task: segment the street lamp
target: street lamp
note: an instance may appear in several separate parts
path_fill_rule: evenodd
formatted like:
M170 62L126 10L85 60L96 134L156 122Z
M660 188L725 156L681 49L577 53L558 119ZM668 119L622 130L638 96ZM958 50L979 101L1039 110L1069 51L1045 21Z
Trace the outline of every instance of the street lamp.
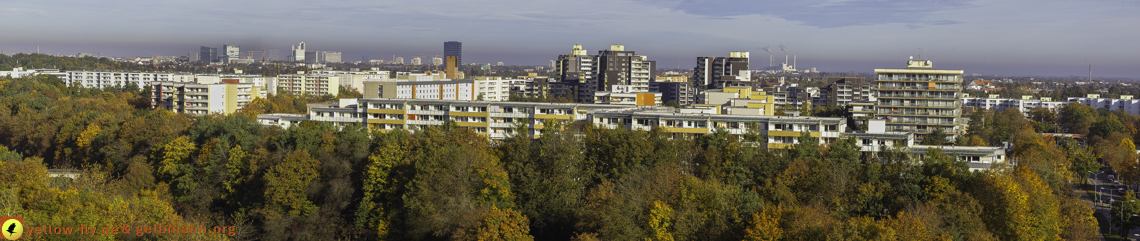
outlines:
M1127 236L1128 232L1128 230L1124 230L1124 223L1123 214L1124 210L1126 207L1126 203L1124 202L1120 202L1121 207L1120 208L1118 212L1119 214L1120 219L1120 223L1117 225L1121 228L1119 228L1124 234L1124 236ZM1129 203L1137 201L1135 200L1137 199L1133 199L1128 201Z

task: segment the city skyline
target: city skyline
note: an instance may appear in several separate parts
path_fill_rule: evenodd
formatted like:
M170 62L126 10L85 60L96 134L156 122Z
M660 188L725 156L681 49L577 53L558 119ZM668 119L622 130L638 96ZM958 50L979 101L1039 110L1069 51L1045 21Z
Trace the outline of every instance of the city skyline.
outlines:
M796 55L800 69L816 67L821 71L868 72L875 68L897 68L912 56L934 60L934 68L963 69L968 74L1058 76L1085 76L1091 63L1094 77L1140 77L1139 48L1132 43L1140 34L1131 30L1140 18L1130 13L1140 9L1139 3L1126 1L1054 2L1009 1L804 1L789 3L765 3L746 1L707 2L684 0L680 1L597 1L553 2L503 1L489 4L445 1L372 3L352 1L318 7L308 2L219 2L174 3L117 1L93 2L70 1L14 2L0 8L0 20L16 24L0 38L0 48L9 53L36 51L53 54L98 53L105 56L185 55L203 46L218 48L227 43L241 45L243 51L278 48L279 58L286 58L288 46L304 40L312 51L343 51L345 60L354 61L366 55L375 60L443 53L440 43L453 40L464 43L465 63L504 63L512 65L546 65L549 61L569 52L573 44L582 44L590 55L617 43L659 62L659 68L693 68L697 57L724 56L733 51L751 52L753 70L768 66L768 46L778 65L785 52L779 46L787 46L787 55Z

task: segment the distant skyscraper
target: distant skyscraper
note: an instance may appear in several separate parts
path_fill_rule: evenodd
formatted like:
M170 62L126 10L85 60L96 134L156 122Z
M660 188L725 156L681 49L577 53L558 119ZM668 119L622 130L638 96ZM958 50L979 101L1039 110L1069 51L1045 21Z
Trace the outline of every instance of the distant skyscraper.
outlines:
M434 57L432 59L432 64L438 66L443 65L444 62L443 59L444 58Z
M305 60L306 45L303 41L298 44L300 45L295 45L291 47L291 52L290 54L291 58L290 60L297 62L304 62Z
M404 64L404 60L403 57L396 57L393 59L393 63L400 64Z
M188 53L188 62L199 62L200 60L200 52L195 52L191 51L189 52Z
M318 56L318 52L316 51L304 51L304 59L303 59L306 64L314 64L319 63L320 60Z
M230 59L238 59L240 58L240 54L239 47L238 45L229 44L224 46L226 56Z
M217 48L214 48L203 46L200 49L200 60L201 62L205 62L207 63L215 61L217 58Z
M342 53L339 51L321 51L320 53L319 62L324 63L338 63L342 62Z
M444 43L444 53L445 57L450 56L456 56L458 60L456 64L458 65L462 65L462 46L461 42L455 41L449 41Z
M416 57L411 59L411 64L414 65L422 65L422 59L420 57Z

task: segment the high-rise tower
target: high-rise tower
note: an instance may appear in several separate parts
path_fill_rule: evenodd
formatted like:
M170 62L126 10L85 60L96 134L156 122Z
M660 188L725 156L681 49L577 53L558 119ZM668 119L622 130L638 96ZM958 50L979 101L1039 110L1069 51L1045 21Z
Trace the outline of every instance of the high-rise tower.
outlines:
M963 70L946 70L934 69L930 60L908 60L906 69L874 69L877 76L875 83L876 101L875 119L885 119L887 131L915 132L917 137L923 138L936 129L942 129L946 134L955 138L963 130L961 117L962 111L962 105L961 101L962 93Z
M449 73L448 74L447 78L454 79L459 77L455 74L458 72L458 66L462 64L462 46L461 42L455 41L449 41L444 43L444 50L445 60L447 65L445 68L445 73Z

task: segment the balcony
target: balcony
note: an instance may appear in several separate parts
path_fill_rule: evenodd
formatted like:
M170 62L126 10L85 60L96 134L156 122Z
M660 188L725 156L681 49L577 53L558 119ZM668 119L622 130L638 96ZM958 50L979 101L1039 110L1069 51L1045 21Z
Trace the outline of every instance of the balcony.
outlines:
M925 93L921 94L901 93L889 94L885 93L881 93L876 96L882 98L917 98L940 99L960 99L962 94L951 94L949 95Z
M959 91L963 88L956 86L937 86L932 89L927 86L913 86L891 85L881 85L877 87L880 90L942 90Z
M958 111L923 111L907 110L893 111L884 109L880 109L874 112L878 115L915 115L934 116L938 116L955 117L960 116L961 113Z

